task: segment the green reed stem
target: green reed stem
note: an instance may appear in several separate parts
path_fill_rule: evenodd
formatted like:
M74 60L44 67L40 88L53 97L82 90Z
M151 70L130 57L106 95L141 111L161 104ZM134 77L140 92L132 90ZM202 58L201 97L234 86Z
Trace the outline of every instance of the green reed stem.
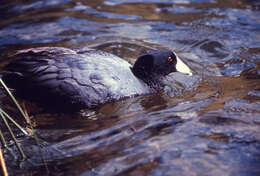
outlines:
M22 157L22 160L25 160L26 157L16 138L13 132L6 119L2 112L0 112L0 117L1 115L3 122L4 120L4 123L8 130L11 136L14 141L16 146Z
M30 134L22 127L14 120L13 119L10 115L7 114L4 110L0 108L0 112L2 112L4 116L8 118L21 132L28 136Z
M18 103L15 98L9 90L5 84L0 77L0 82L4 89L11 98L12 100L15 104L22 115L25 119L27 124L30 124L31 125L30 121L25 114L21 107Z
M35 134L34 128L33 127L29 119L27 118L30 118L26 116L22 108L21 107L17 102L15 98L9 90L5 84L0 77L0 82L3 87L7 93L11 98L12 100L15 104L24 118L25 118L26 122L30 127L32 131L32 136L35 140L38 146L40 147L40 140L39 139ZM28 134L23 128L19 128L20 125L15 122L9 115L2 110L0 112L3 119L7 125L8 125L11 132L13 134L4 116L3 115L3 113L5 114L7 118L11 121L24 133ZM16 145L22 156L23 160L26 158L26 157L20 146L17 141L14 135L12 135ZM47 173L49 173L49 170L45 159L44 158L43 152L42 152L41 148L40 148L40 152L42 156L42 159L46 169Z
M3 147L6 148L7 146L7 144L2 132L0 128L0 139Z

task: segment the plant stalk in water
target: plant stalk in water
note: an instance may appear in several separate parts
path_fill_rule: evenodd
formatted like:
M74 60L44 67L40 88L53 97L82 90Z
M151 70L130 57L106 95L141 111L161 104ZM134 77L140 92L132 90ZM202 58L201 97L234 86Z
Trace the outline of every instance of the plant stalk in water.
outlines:
M15 104L18 109L26 121L27 125L29 125L32 131L32 136L35 140L38 146L40 146L40 142L36 135L35 134L34 129L30 121L28 116L25 113L14 97L5 84L0 77L0 83L4 89L10 97ZM5 118L5 116L19 128L24 134L28 135L28 132L26 131L17 123L6 113L0 108L0 115L4 121L11 135L12 136L19 151L22 156L23 159L22 160L26 159L26 157L22 149L18 143L12 131ZM48 174L49 172L48 167L43 155L42 155L42 159L44 164L47 171ZM6 147L6 144L5 139L2 143L4 142ZM42 151L40 147L40 153L42 154ZM3 138L3 135L2 136Z
M23 161L24 160L25 160L26 157L22 149L15 136L5 117L1 111L0 113L0 117L1 115L3 122L4 120L4 123L8 130L11 136L14 141L17 148L21 155Z
M22 115L25 119L27 124L31 124L29 125L32 126L29 119L28 118L25 114L21 107L18 103L15 98L9 90L5 84L0 77L0 82L4 89L10 97L15 104Z
M0 146L0 161L2 168L4 176L8 176L8 174L5 162L3 155L2 149Z
M0 139L3 147L6 148L7 146L7 144L2 132L0 128Z
M28 136L30 134L22 127L9 115L2 109L0 107L0 112L2 112L2 114L10 120L21 132Z

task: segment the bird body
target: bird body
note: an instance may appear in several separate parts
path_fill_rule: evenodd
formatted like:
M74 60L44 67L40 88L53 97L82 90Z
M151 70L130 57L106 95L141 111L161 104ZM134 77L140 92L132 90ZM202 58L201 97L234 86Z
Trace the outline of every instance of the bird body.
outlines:
M72 109L93 108L97 107L98 105L128 97L156 92L159 87L155 85L160 77L171 72L171 67L163 69L163 64L160 67L152 65L160 61L159 52L144 54L138 60L144 65L136 64L133 66L126 61L112 54L106 52L93 50L75 50L59 47L42 47L40 48L33 48L19 51L11 57L11 63L5 68L7 72L3 78L9 87L15 88L20 95L44 104L48 104L55 108L59 107ZM164 54L167 59L176 56L171 52L165 50ZM159 67L165 73L157 77L157 72ZM174 72L176 63L173 63ZM142 72L145 74L139 74L138 71Z

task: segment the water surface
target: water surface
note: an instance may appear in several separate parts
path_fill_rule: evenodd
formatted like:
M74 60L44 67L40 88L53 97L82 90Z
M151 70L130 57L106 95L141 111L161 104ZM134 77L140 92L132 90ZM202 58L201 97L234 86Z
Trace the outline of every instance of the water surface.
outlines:
M174 50L189 66L192 70L196 79L190 78L183 84L176 84L177 90L183 90L175 94L174 89L167 89L157 94L135 97L107 104L94 111L88 110L80 114L70 115L36 111L27 101L29 112L33 116L32 120L36 123L36 130L40 138L45 141L39 149L34 140L20 135L20 140L29 159L19 164L6 152L7 163L10 174L33 175L67 175L217 175L260 175L260 169L260 17L260 3L256 0L107 0L51 0L41 1L31 0L27 1L17 0L15 1L3 1L0 5L0 70L9 61L6 56L20 49L43 46L59 46L71 48L84 47L89 47L110 52L123 58L133 64L138 54L146 50L164 48ZM7 107L11 106L1 94L1 106ZM47 164L48 171L43 163L42 157ZM11 149L13 146L12 141L9 141Z

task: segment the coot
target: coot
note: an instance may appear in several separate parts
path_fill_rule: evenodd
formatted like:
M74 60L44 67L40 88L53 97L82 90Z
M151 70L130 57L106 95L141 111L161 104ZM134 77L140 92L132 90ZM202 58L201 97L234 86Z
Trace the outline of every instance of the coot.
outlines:
M10 88L14 88L19 95L57 110L70 111L75 111L84 108L94 108L101 104L120 99L137 95L153 93L163 88L161 81L162 77L172 72L180 71L187 74L191 74L190 70L178 57L174 52L167 50L156 50L140 55L133 66L126 61L112 54L106 52L89 49L82 50L70 49L59 47L42 47L38 48L33 48L19 51L9 58L12 60L5 68L6 72L3 76L3 79Z

